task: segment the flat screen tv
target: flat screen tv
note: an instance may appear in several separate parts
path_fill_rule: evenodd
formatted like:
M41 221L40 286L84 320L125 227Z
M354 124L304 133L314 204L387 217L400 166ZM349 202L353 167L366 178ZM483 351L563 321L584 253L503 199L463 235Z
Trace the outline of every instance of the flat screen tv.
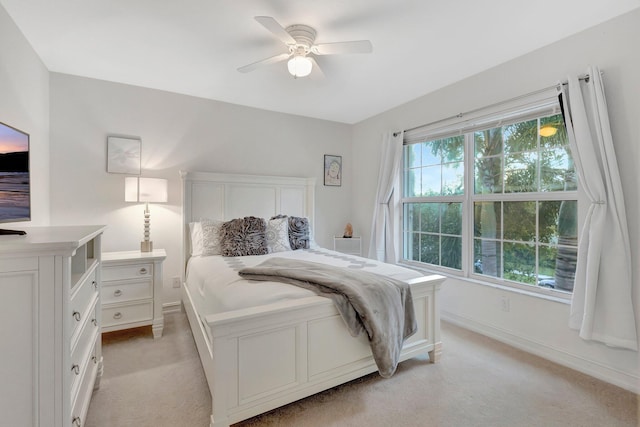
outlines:
M27 221L31 220L30 187L29 158L29 134L0 122L0 223ZM0 229L0 234L26 234L20 230L8 230Z

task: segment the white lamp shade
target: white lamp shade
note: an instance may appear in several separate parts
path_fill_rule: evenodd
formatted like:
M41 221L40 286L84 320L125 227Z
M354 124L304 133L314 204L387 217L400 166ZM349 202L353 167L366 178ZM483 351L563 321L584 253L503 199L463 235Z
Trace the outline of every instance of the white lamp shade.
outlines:
M125 202L146 202L165 203L168 199L168 180L159 178L127 177L125 179Z
M313 66L312 62L308 57L296 55L288 61L288 70L290 74L296 77L303 77L308 76L311 72Z

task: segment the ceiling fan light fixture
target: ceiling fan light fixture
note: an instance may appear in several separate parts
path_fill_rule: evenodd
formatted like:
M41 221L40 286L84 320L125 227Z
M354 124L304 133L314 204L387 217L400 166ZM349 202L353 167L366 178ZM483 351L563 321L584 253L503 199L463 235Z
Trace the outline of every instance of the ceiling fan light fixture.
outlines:
M539 132L542 137L548 137L552 136L556 134L558 130L556 126L547 125L540 128Z
M294 55L287 63L289 73L296 78L308 76L311 72L313 66L312 62L308 57L299 55Z

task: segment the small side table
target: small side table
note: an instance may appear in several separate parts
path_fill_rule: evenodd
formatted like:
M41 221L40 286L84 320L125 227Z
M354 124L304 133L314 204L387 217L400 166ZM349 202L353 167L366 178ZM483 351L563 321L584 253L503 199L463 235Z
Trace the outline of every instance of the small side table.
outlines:
M162 289L163 285L162 264L166 257L165 249L157 249L151 252L130 251L118 252L103 252L102 257L102 268L101 272L102 284L101 308L102 320L102 332L107 332L143 326L151 325L154 338L160 338L163 332L164 322L162 310Z
M334 236L334 251L341 252L347 254L361 256L361 237L355 236L348 238L338 236Z

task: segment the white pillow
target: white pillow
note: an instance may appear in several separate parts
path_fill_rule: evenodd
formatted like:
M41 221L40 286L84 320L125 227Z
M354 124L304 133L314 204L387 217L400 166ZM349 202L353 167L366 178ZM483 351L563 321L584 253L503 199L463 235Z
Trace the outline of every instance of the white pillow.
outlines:
M191 252L191 256L198 256L202 254L203 243L202 240L202 227L201 222L190 222L189 225L190 232Z
M267 220L266 233L267 246L270 253L273 253L287 251L291 250L288 233L288 217L278 218Z
M220 231L221 227L224 222L220 220L214 220L205 219L201 220L202 238L202 249L201 256L221 255L221 248Z

